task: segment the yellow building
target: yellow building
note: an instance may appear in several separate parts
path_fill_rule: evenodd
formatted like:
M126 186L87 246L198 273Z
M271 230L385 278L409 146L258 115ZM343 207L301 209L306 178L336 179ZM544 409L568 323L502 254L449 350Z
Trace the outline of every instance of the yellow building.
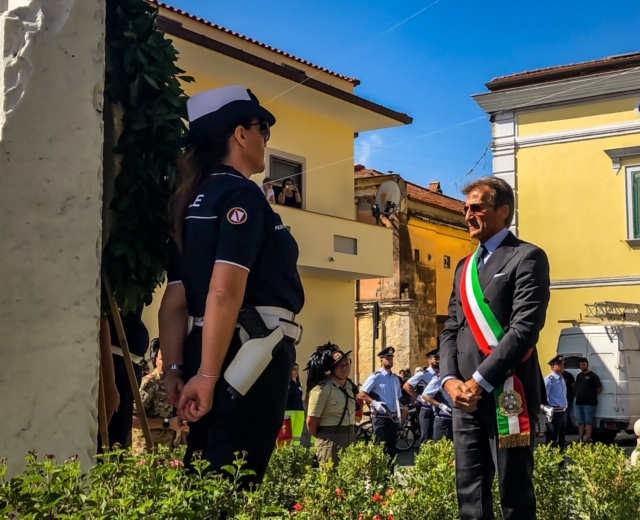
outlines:
M358 219L362 222L374 222L371 206L381 185L388 180L399 184L401 200L398 212L387 219L381 219L383 224L394 230L394 272L392 276L377 279L361 280L356 284L356 371L361 383L378 364L378 359L375 354L388 345L396 347L395 371L409 367L413 372L416 367L426 365L428 352L437 347L439 334L446 319L456 266L460 260L475 250L477 242L471 239L462 212L463 201L443 195L438 182L431 183L428 189L406 181L396 174L386 174L357 165L355 173L356 199L358 206ZM374 346L373 307L377 303L379 307L379 336Z
M349 350L353 348L354 280L390 275L393 270L391 230L357 222L355 218L353 174L354 137L358 132L409 124L411 117L354 95L354 90L360 81L333 72L159 2L150 1L159 7L158 25L172 40L179 53L179 66L197 81L184 86L188 94L226 85L246 85L277 118L268 146L266 174L276 180L276 190L281 178L293 175L302 195L302 210L283 206L274 207L296 239L300 249L299 266L306 296L305 306L298 319L304 328L304 337L298 349L298 360L303 366L316 346L330 340ZM158 293L144 316L152 338L157 334L157 308L160 298ZM261 183L262 176L253 179Z
M558 320L579 318L585 311L584 304L605 301L640 303L640 52L585 63L538 70L494 79L486 85L490 91L473 97L491 117L493 124L494 173L516 187L517 207L513 228L517 235L544 248L550 259L552 285L551 300L546 323L539 344L542 363L551 358L556 348L560 329L567 326Z

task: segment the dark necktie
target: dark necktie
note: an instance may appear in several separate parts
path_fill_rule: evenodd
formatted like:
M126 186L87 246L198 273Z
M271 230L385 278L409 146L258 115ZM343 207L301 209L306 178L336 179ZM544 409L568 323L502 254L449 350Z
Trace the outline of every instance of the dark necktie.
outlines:
M477 267L479 271L484 265L486 259L485 256L486 255L488 251L485 245L481 245L479 249L479 251L477 259Z

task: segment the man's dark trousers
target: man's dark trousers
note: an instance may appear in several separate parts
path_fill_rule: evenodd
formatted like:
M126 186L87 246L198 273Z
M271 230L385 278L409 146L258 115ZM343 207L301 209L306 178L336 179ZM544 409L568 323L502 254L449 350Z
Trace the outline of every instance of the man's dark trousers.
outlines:
M493 520L492 485L497 468L502 510L504 520L536 520L536 502L532 480L533 468L533 434L530 446L504 449L498 449L498 438L495 400L492 394L484 392L479 403L478 409L470 415L454 408L453 420L456 478L460 516L461 520ZM535 431L533 422L530 430Z
M424 443L429 440L433 440L434 434L434 427L435 415L432 406L428 404L423 404L420 410L419 416L419 420L421 431L421 443Z
M433 438L434 442L438 442L440 440L444 438L451 440L453 440L453 434L452 419L446 417L436 416L434 423L434 434Z
M566 423L566 415L568 413L564 410L554 410L552 421L547 424L546 438L546 442L560 447L564 447L567 421Z
M376 416L373 420L373 426L376 442L384 444L384 451L393 459L397 453L396 442L397 444L397 435L399 427L397 423L390 418L385 416Z

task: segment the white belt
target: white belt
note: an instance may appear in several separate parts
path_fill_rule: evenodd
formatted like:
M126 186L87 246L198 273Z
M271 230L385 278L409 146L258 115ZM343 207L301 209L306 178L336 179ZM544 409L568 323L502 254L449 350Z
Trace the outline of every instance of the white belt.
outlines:
M295 314L287 309L277 307L269 306L257 306L256 309L261 315L265 314L267 315L276 316L282 319L293 322L295 319Z
M295 319L295 314L287 309L269 306L257 306L256 309L263 318L268 316L273 317L277 317L279 320L279 325L285 336L294 341L296 346L300 343L303 331L303 326L292 321ZM193 327L191 326L202 327L204 322L204 317L195 317L189 316L190 323L189 330Z
M144 361L144 357L139 356L134 354L130 352L130 356L132 361L136 364L140 364ZM121 348L113 345L111 345L111 350L112 354L113 354L123 357L123 352Z

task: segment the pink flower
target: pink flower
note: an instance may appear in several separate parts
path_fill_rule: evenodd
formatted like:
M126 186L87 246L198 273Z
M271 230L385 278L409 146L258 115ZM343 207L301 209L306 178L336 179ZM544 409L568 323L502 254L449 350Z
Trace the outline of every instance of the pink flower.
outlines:
M303 509L303 506L301 504L297 503L294 506L295 511L299 511Z
M379 515L375 515L373 518L373 520L382 520L382 517Z
M337 489L336 490L336 494L340 497L344 496L343 495L343 491L339 488Z
M184 465L184 464L181 460L175 459L170 462L170 466L173 467L183 467Z
M387 520L393 520L394 518L392 513L389 513L387 517Z
M394 490L393 488L389 488L386 493L388 497L390 497L394 494Z
M382 497L381 495L376 493L371 500L375 503L376 503L383 498Z
M360 513L358 517L358 520L364 520L364 514Z

